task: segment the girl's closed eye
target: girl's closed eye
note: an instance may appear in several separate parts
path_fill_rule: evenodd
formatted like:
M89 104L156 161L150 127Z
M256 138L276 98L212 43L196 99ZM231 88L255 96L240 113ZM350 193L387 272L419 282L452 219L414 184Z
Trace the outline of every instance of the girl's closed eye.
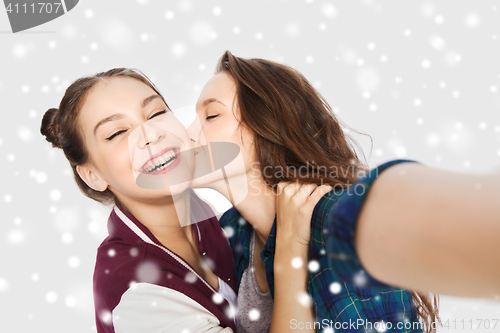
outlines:
M210 120L215 118L219 116L221 114L215 114L217 115L208 116L207 115L206 120Z
M128 130L121 130L114 133L105 140L110 141L117 136L127 131ZM157 112L152 115L149 119L151 119L155 117L160 115L165 114L167 113L167 109L163 109L165 110L159 111Z
M163 110L155 113L148 119L151 119L155 117L160 115L165 114L167 113L167 109L165 109Z
M125 130L121 130L119 131L118 131L113 134L107 138L105 139L108 141L110 141L115 137L127 131Z

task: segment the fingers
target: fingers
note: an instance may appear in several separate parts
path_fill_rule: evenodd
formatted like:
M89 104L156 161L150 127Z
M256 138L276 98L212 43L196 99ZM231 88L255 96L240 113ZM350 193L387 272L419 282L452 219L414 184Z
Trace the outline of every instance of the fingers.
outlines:
M287 181L283 181L285 182L279 182L277 188L277 195L279 196L284 194L285 195L289 197L293 196L298 190L301 186L301 183L297 182Z
M315 189L308 198L308 204L314 207L317 203L326 193L330 192L333 188L331 185L326 184L316 187Z
M305 200L307 200L311 195L315 194L314 197L315 198L319 196L318 200L325 194L332 190L332 186L327 184L319 186L313 183L305 183L298 181L290 182L292 181L286 181L278 183L277 188L277 195L284 193L289 197L295 196L297 195Z
M317 188L317 184L311 183L303 183L299 190L300 194L306 197L307 197Z

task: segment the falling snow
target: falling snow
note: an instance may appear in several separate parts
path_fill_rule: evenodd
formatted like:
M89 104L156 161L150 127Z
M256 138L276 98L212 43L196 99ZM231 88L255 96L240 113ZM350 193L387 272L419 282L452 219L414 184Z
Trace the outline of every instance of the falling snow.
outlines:
M215 293L212 297L212 301L216 304L221 304L224 300L223 296L219 293Z
M248 316L251 321L255 321L259 320L260 316L260 311L257 309L252 309L250 310L249 311Z
M53 291L48 291L45 296L45 300L50 304L55 303L57 301L58 297L57 293Z
M68 244L72 243L74 238L73 234L70 232L65 232L61 235L61 239L63 243Z
M334 294L339 294L342 289L342 287L340 283L338 282L334 282L330 284L329 290Z
M188 272L185 277L184 280L188 283L192 284L196 282L197 280L197 279L196 275L191 272Z
M296 269L299 269L303 264L303 260L301 258L297 257L293 258L291 262L291 266Z
M80 264L80 259L78 257L74 256L73 256L68 259L68 263L69 267L73 268L77 268Z
M7 280L3 277L0 276L0 293L5 292L7 292L9 289L9 284Z
M451 2L426 1L416 4L412 11L402 11L376 0L363 0L343 3L318 0L265 2L266 10L251 3L237 6L228 1L207 4L192 0L161 1L135 0L116 7L110 3L89 0L78 4L81 8L43 28L5 40L4 66L0 79L0 102L9 116L2 129L0 143L3 172L1 201L6 218L1 231L4 248L16 253L0 273L0 293L7 302L29 302L18 292L22 288L32 296L22 317L8 315L3 326L15 325L17 331L59 331L43 324L74 320L75 333L92 331L91 269L97 245L107 236L107 219L111 210L82 196L73 180L73 174L62 152L44 141L39 132L40 121L47 107L56 107L66 88L79 76L118 66L134 66L153 77L170 105L187 105L196 103L197 95L214 70L216 61L226 48L243 57L259 57L282 61L300 70L331 105L334 113L353 128L373 135L373 150L369 138L347 131L360 142L371 166L396 158L416 159L426 165L468 172L492 168L500 164L500 124L498 120L500 75L495 66L499 57L497 22L498 6L475 2L460 10ZM443 296L442 315L448 319L473 319L476 313L492 317L498 313L498 307L475 300L448 299ZM232 206L226 199L209 194L202 196L222 213ZM359 31L359 21L352 19L352 13L364 14L369 33ZM335 282L328 287L333 296L343 292L343 284ZM314 260L307 263L307 269L312 273L325 269ZM106 322L111 323L111 312L97 314ZM226 227L224 231L229 239L235 236L235 229ZM359 274L353 278L361 285L366 276ZM139 249L130 249L130 257L139 256ZM192 274L185 277L192 284L198 279ZM27 260L24 268L19 266L20 260ZM52 258L46 264L38 258ZM154 277L155 267L148 267Z
M308 265L308 267L309 271L314 272L312 273L319 271L320 267L320 266L319 262L315 260L311 260Z

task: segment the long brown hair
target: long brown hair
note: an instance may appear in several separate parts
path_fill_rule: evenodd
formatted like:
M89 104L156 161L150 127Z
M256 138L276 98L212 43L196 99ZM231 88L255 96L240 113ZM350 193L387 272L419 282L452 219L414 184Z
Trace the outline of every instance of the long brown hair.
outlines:
M336 188L347 188L368 168L364 154L360 151L365 161L361 161L355 148L360 148L357 143L343 128L350 129L338 120L327 102L302 74L289 66L263 59L246 59L235 56L227 50L219 61L215 72L230 74L236 85L236 100L240 125L254 133L254 146L261 173L268 185L274 188L280 181L301 181L318 184L329 184ZM439 297L435 294L432 303L430 294L412 292L413 301L426 332L434 332L430 324L439 321L438 304ZM295 170L301 167L308 169L306 174L291 172L276 172L269 174L266 167L277 170ZM325 172L324 166L335 167L336 172Z
M115 77L126 77L135 79L140 81L147 85L155 91L168 106L162 95L146 75L136 69L124 68L115 68L107 71L80 78L75 81L67 88L58 108L52 108L46 111L41 122L40 132L53 147L62 149L72 168L75 181L83 194L92 199L104 204L112 204L117 203L118 198L108 189L102 192L94 190L87 185L80 177L76 169L77 165L83 165L89 161L89 153L84 144L83 137L78 121L78 116L87 96L93 87L99 82Z

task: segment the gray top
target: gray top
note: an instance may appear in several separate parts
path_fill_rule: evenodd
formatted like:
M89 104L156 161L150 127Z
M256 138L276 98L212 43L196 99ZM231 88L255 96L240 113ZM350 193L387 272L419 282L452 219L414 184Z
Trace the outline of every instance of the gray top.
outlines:
M238 333L242 333L269 332L272 317L273 305L273 300L270 291L263 293L260 289L256 281L254 271L254 264L255 230L254 230L251 237L250 248L250 256L249 265L242 275L238 293L238 307L236 324Z

